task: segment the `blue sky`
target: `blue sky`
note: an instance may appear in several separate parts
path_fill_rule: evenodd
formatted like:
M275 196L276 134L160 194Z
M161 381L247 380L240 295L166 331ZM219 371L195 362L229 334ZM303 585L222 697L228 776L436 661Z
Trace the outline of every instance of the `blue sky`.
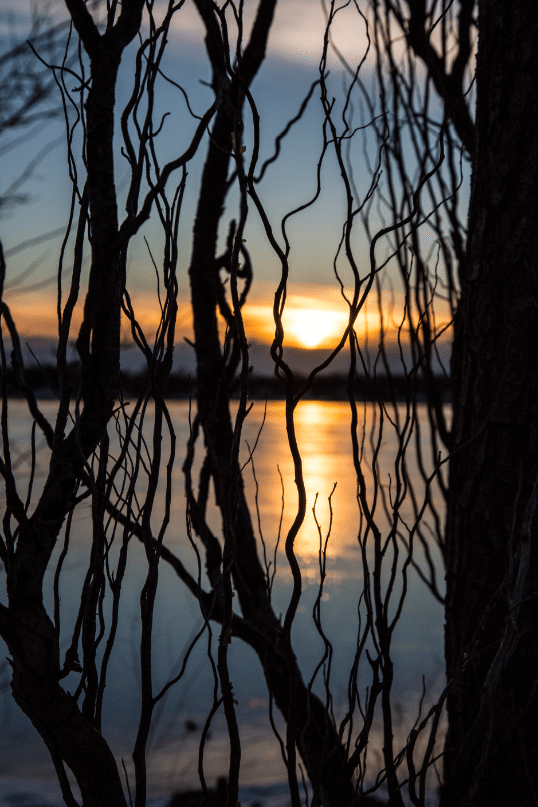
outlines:
M45 309L53 306L53 286L22 295L19 287L9 291L9 282L34 261L40 264L25 286L53 276L57 262L60 238L10 256L9 251L22 241L65 225L72 186L65 168L65 144L54 145L24 188L30 196L30 203L13 211L0 222L0 234L8 254L7 299L27 331L44 331ZM317 77L323 38L324 16L319 0L280 0L271 33L267 58L251 88L261 116L261 159L272 153L274 137L297 110L312 81ZM336 288L332 266L346 210L343 188L334 156L330 152L322 171L323 191L316 205L293 219L288 226L292 247L290 258L290 337L293 343L292 319L300 321L299 310L312 309L322 331L322 310L333 312L333 332L341 328L345 307ZM268 172L258 191L281 244L280 221L285 213L311 196L316 186L316 167L321 147L322 110L317 90L303 119L286 141L279 160ZM203 29L191 0L187 0L173 28L164 65L166 72L184 87L196 112L201 113L211 101L211 93L201 82L211 78L203 43ZM253 205L245 236L254 262L255 282L251 296L252 306L245 314L260 337L260 322L268 320L272 294L280 275L279 263L269 245ZM201 171L206 149L204 143L189 167L189 177L179 238L181 315L188 331L188 267L193 223ZM163 161L177 155L188 141L194 127L178 92L164 83L159 102L161 110L173 110L158 141ZM143 239L138 237L130 250L128 284L149 325L157 310L151 300L155 290L155 277ZM367 49L363 25L353 9L340 17L332 33L340 50L354 66ZM2 187L42 148L62 137L63 123L51 123L2 163ZM13 10L19 31L23 32L29 17L23 13L24 4L15 0L0 0L0 30L6 32L7 11ZM119 110L130 89L133 66L133 50L124 57L118 92ZM359 138L353 156L355 176L360 192L367 188L370 181ZM354 243L356 258L366 275L368 268L368 242L359 226ZM341 96L343 69L333 56L329 82L335 97ZM236 196L232 192L220 227L223 244L230 219L236 217ZM128 179L127 164L119 153L120 139L118 135L117 184L121 192ZM158 253L158 228L151 223L143 230L153 249ZM245 0L247 27L257 2ZM362 70L363 80L368 83L372 65L368 59ZM338 265L346 282L351 276L344 260ZM57 18L66 13L58 1L51 7ZM250 130L247 123L244 139L248 154ZM371 308L365 315L369 322L375 317Z

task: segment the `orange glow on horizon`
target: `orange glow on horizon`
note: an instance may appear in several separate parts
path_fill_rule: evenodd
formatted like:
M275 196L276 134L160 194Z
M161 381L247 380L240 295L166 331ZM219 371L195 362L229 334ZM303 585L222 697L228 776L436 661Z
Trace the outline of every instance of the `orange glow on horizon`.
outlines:
M342 336L348 324L348 312L346 308L333 302L328 296L332 289L327 289L328 299L290 295L283 314L284 345L306 349L327 348L334 347ZM272 306L259 304L246 304L243 310L245 329L250 338L269 343L273 342L275 330ZM355 330L360 338L367 333L372 337L380 331L379 312L369 312L362 310L355 323Z
M41 337L56 338L58 334L58 325L56 307L56 297L49 292L26 294L15 294L12 299L8 292L5 298L21 339L25 337ZM72 337L74 338L80 326L82 318L82 306L77 306L73 312L72 321ZM7 329L4 323L3 327L4 335L6 335Z
M334 347L345 331L348 321L348 315L345 304L335 302L333 289L328 287L325 294L322 286L315 297L289 293L283 317L286 346L310 349ZM21 337L57 337L58 331L55 296L48 291L25 295L6 295L8 304ZM246 334L250 341L271 344L274 338L275 328L271 303L253 302L245 305L242 311ZM156 297L149 292L132 290L130 294L136 317L148 340L152 341L158 329L161 313ZM192 340L192 315L188 299L179 299L176 336L178 342L186 337ZM367 333L373 339L379 331L379 313L375 311L361 311L354 326L360 338ZM84 298L82 294L73 314L70 339L76 339L81 322ZM122 341L132 342L130 322L122 316ZM222 336L224 332L224 323L220 319L219 328Z

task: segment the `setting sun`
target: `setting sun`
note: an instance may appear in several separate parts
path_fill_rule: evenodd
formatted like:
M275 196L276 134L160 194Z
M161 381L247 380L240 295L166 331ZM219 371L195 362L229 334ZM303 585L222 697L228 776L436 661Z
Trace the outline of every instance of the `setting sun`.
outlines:
M309 294L288 293L282 321L285 335L284 342L286 346L307 349L321 348L326 349L334 347L344 333L348 323L349 312L347 306L341 300L335 299L335 289L328 287L308 288ZM250 338L270 344L276 334L272 306L259 302L247 304L242 311L246 331ZM372 336L379 333L379 311L362 309L354 324L355 331L361 338L366 332Z
M289 293L283 315L284 339L286 346L305 349L332 349L341 338L348 323L348 312L345 306L334 301L333 290L328 286L307 295ZM9 306L25 338L31 336L50 337L57 333L56 296L47 291L35 292L31 297L16 291L10 294ZM267 303L247 303L242 310L246 333L249 340L270 344L274 338L275 330L272 305ZM131 301L139 324L147 334L156 333L162 312L155 304L149 291L135 288L131 293ZM176 336L179 341L186 337L192 340L192 317L190 303L186 297L179 297ZM361 310L355 323L355 330L359 337L366 333L373 335L379 331L379 315L377 311ZM82 309L76 308L73 314L72 335L79 329ZM122 335L125 342L129 342L131 329L128 320L124 317ZM221 320L220 326L225 332L225 323Z
M314 348L322 344L327 338L340 336L345 328L347 319L345 313L321 309L289 309L285 314L284 318L287 322L287 328L293 337L299 341L305 348Z

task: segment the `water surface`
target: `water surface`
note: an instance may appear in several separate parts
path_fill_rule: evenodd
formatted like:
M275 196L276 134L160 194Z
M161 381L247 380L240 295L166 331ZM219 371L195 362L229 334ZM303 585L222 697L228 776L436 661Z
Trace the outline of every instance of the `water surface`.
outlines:
M306 680L310 679L323 653L323 643L312 622L312 608L319 589L319 546L327 537L327 572L322 605L323 629L333 644L332 689L336 715L342 714L346 701L347 676L355 651L359 613L358 604L364 585L364 572L358 536L364 535L365 523L357 503L357 478L350 453L350 415L347 403L303 402L296 411L297 437L301 452L308 503L306 518L295 545L303 576L303 593L292 639ZM244 470L246 490L256 528L260 524L268 561L273 559L279 530L281 534L273 593L275 611L285 613L290 594L290 576L281 547L297 506L292 459L286 439L283 402L255 402L243 430L243 462L259 436L253 460ZM157 712L150 756L150 792L155 797L197 783L196 760L201 726L211 708L214 684L206 633L193 652L183 679L162 702ZM442 683L442 608L410 567L406 604L393 640L395 710L402 718L395 731L404 737L412 726L407 722L416 708L425 674L429 695L438 691ZM128 768L138 720L138 601L147 566L142 546L132 539L120 614L121 625L109 669L103 731L118 758L123 757ZM243 741L242 786L269 784L285 780L279 745L267 725L268 695L259 663L253 652L234 638L230 648L230 660ZM202 623L198 604L166 564L161 564L154 633L155 691L179 670L187 645ZM372 405L360 408L360 438L364 438L361 467L379 528L385 537L389 532L391 503L402 489L398 436L388 417L381 419ZM4 667L1 697L0 775L55 777L46 750L30 723L11 701L7 687L8 671ZM177 456L172 479L171 519L164 543L196 574L198 559L187 537L182 460L189 433L189 403L168 403L177 438ZM90 503L82 503L75 520L70 549L61 576L62 653L67 649L85 575L91 536ZM18 477L25 496L30 464L29 439L32 421L22 401L10 401L10 431ZM216 715L205 755L208 781L226 770L227 740L221 715ZM410 437L406 479L415 489L415 506L409 490L400 508L400 521L410 529L414 520L414 506L420 508L425 488L416 466L414 436ZM47 473L48 453L42 444L38 456L34 503ZM378 476L385 489L374 494L371 464L375 448L379 445ZM424 409L419 411L420 441L427 458L429 450ZM52 614L52 584L57 552L46 578L46 604ZM443 583L442 563L432 538L430 546L439 586ZM162 518L165 491L159 490L155 524ZM114 570L119 554L119 538L110 549L110 565ZM212 528L219 535L220 517L214 508L208 517ZM435 482L429 491L442 516L442 501ZM42 408L53 421L56 403L44 402ZM394 593L401 589L402 563L399 559ZM366 556L373 562L373 540L368 538ZM149 409L145 420L148 436L154 414ZM5 601L5 574L0 573L1 599ZM78 676L66 678L66 686L74 691ZM427 570L422 552L414 556L421 569ZM169 441L165 435L162 452L166 463ZM406 413L403 405L397 413L403 425ZM384 581L386 586L390 564L390 548ZM218 625L211 644L216 649ZM323 693L321 679L313 688ZM370 683L365 673L364 688Z

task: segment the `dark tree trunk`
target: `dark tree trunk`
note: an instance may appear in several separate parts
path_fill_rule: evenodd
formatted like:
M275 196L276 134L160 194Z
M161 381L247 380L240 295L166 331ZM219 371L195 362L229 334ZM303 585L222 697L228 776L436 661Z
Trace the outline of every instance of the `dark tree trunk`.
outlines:
M81 358L83 410L78 425L65 437L56 430L48 478L33 515L27 516L15 494L8 506L19 522L17 542L11 541L7 567L8 608L0 605L0 634L5 640L11 654L13 697L40 734L50 752L66 803L71 807L75 805L64 766L70 767L80 789L84 807L125 807L126 803L119 774L113 754L100 732L63 687L58 631L49 617L43 604L43 579L65 518L72 504L76 484L86 461L96 449L106 432L120 388L120 324L123 281L122 254L119 246L117 201L114 179L113 141L116 80L123 50L134 37L140 26L143 2L132 2L111 33L101 36L82 0L67 0L66 4L91 60L91 84L86 103L86 147L92 257L83 321L76 344ZM86 209L83 203L81 216L86 216Z
M448 676L457 682L448 699L449 728L446 744L444 805L535 805L538 792L538 601L536 594L538 577L537 526L532 510L534 485L538 470L538 4L527 0L500 1L482 0L479 5L479 47L477 69L477 116L467 254L453 353L454 411L454 451L450 468L450 491L446 537L447 551L446 653ZM523 585L523 605L521 595L515 585Z
M229 404L228 380L217 327L218 289L219 280L216 259L217 236L227 192L234 123L242 114L242 88L236 80L228 81L220 71L218 39L213 39L212 19L203 0L197 0L197 7L207 26L206 44L214 67L214 87L217 92L227 82L223 100L216 115L203 174L194 230L192 256L189 270L197 367L198 395L198 414L203 431L217 503L222 513L224 534L234 484L238 484L237 510L233 515L234 527L235 557L232 573L243 617L253 630L247 639L260 658L268 688L282 714L288 719L290 707L290 681L296 698L293 733L309 777L321 802L332 807L348 807L354 795L352 771L346 768L346 754L333 723L320 700L308 691L295 658L286 657L281 636L281 625L272 608L266 585L265 574L258 556L257 545L241 477L234 479L236 471L231 465L233 430ZM250 85L262 62L275 4L274 0L260 3L255 25L240 68L243 87Z

